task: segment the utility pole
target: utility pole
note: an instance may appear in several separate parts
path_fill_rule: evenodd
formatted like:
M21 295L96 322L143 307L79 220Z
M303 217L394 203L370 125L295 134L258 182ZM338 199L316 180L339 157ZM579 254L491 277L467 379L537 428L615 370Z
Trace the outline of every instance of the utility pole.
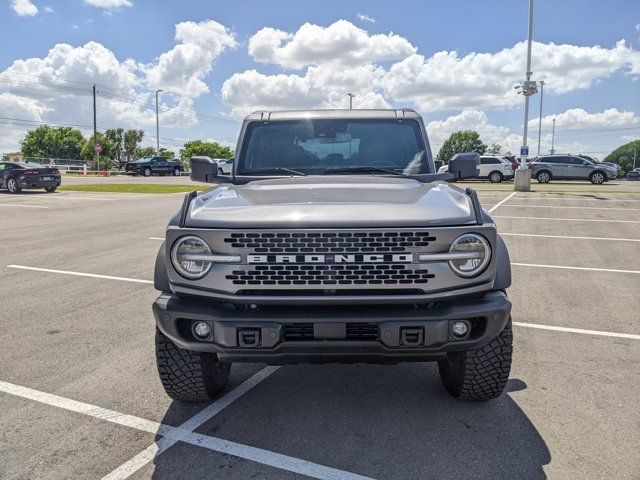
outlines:
M527 145L528 129L529 97L537 92L536 82L531 80L532 71L531 70L531 55L533 27L533 10L534 0L529 0L528 36L527 45L527 56L526 79L523 85L515 88L522 88L521 92L525 98L524 127L523 138L521 150L521 158L520 165L515 174L514 189L517 191L530 191L531 173L527 166L527 159L529 150Z
M94 150L96 154L96 170L99 171L99 163L100 157L99 159L100 154L97 147L97 133L96 110L96 85L94 84L92 88L93 98L93 119L94 141Z
M554 117L553 121L552 132L552 144L550 152L552 156L555 152L554 146L555 134L555 126L556 120Z
M346 94L349 96L349 109L351 110L352 108L352 104L353 96L354 98L355 94L350 93Z
M164 90L158 89L155 93L155 97L156 117L156 140L157 146L156 151L156 155L160 156L159 148L160 150L159 143L159 115L158 96L159 92L161 92Z
M637 152L637 148L634 148L634 154L633 169L637 168L636 167Z
M537 155L540 156L541 133L542 111L543 113L543 99L544 87L545 83L542 79L539 83L540 83L540 91L541 95L540 100L539 123L538 134L538 138Z

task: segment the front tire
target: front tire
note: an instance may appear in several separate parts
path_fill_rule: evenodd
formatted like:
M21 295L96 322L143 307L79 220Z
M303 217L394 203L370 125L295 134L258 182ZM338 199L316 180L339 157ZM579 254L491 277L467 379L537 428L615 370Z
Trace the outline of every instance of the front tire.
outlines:
M148 168L144 168L143 173L144 176L147 177L151 176L151 172L150 168L146 167Z
M175 168L173 171L173 175L177 177L180 176L181 173L179 168Z
M604 183L605 179L605 177L603 173L599 172L595 172L590 175L589 180L590 180L592 184L600 185L600 184Z
M220 361L216 354L199 352L182 349L173 344L160 330L156 328L155 342L157 366L160 379L167 394L173 399L185 402L204 402L209 401L217 396L225 386L228 380L230 369L230 363Z
M460 352L449 352L445 359L439 362L439 372L443 383L448 392L454 397L469 400L488 400L498 398L505 389L508 379L512 361L512 323L510 318L505 327L498 337L482 348Z
M52 193L56 191L57 187L53 186L55 187L46 187L44 188L47 193Z
M551 179L551 175L546 171L541 171L543 172L539 172L536 176L536 178L539 183L549 183Z
M15 194L20 193L22 189L21 188L18 184L18 182L13 178L11 177L7 179L6 186L9 193Z
M489 181L490 179L491 183L498 183L502 182L503 178L503 176L501 172L495 171L493 172L491 172L489 176Z

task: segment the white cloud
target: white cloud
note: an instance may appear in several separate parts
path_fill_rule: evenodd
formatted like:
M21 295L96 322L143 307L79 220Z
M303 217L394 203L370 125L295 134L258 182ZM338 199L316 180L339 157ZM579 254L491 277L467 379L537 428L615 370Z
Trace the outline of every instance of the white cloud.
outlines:
M160 88L184 96L193 98L209 91L204 79L211 70L216 59L227 50L236 48L237 44L233 33L223 25L212 20L207 20L199 23L191 22L183 22L176 25L176 32L175 39L181 42L168 52L164 53L152 64L144 67L149 85L153 88Z
M22 16L35 16L38 12L38 8L29 0L11 0L11 7L17 15Z
M546 116L542 118L542 124L543 128L552 128L553 119L555 119L557 128L570 129L586 129L590 127L597 127L594 130L610 127L631 127L634 125L640 125L640 118L636 113L629 111L621 111L615 108L607 109L601 112L593 113L589 113L583 109L575 108L558 114ZM530 128L538 126L539 118L536 118L529 121Z
M31 122L38 122L42 121L43 115L48 109L39 102L31 98L21 96L6 92L0 94L0 110L2 118L0 120L2 128L2 135L0 135L0 152L7 152L17 150L24 133L24 127L19 124Z
M329 63L338 63L350 65L402 59L415 52L416 48L404 38L392 33L371 35L346 20L340 20L327 27L305 23L294 34L277 29L266 27L254 34L249 41L249 54L258 62L276 64L286 68L298 69L311 65L319 65Z
M133 4L131 0L85 0L86 4L97 8L101 8L107 10L116 10L125 7L131 7Z
M456 131L465 130L474 130L478 132L481 138L486 144L499 143L503 142L509 135L510 129L505 127L494 125L490 123L485 112L476 110L465 110L459 114L450 116L443 120L437 120L429 122L426 126L427 132L435 154L446 138Z
M372 17L365 14L359 12L357 15L357 18L361 21L363 22L376 23L376 19Z
M55 11L52 7L48 6L44 6L43 9L44 12L47 13L55 13Z

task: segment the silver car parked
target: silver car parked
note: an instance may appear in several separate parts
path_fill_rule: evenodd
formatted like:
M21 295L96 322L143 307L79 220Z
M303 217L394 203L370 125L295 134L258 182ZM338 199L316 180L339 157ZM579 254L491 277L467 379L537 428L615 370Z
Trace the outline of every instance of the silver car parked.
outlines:
M537 179L538 183L548 183L552 180L588 180L595 184L601 184L608 180L612 180L618 177L618 172L616 168L608 165L594 162L582 157L574 155L555 155L539 157L529 164L532 171L532 177Z

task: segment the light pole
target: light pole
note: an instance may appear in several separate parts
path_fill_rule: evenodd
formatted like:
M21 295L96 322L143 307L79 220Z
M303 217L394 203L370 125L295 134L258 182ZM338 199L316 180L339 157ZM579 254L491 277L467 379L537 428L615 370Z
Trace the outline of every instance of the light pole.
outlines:
M515 88L522 88L521 92L525 98L524 126L523 139L520 155L521 159L520 165L515 174L514 189L517 191L530 191L531 173L527 166L528 148L527 144L528 128L529 97L537 92L536 82L531 80L531 56L532 42L533 20L533 6L534 0L529 0L528 36L527 45L527 56L526 79L522 86Z
M350 110L352 109L352 105L353 97L356 95L351 93L350 93L346 94L349 96L349 108Z
M553 118L552 129L552 143L550 152L552 156L555 152L554 146L555 134L555 126L556 120L557 119Z
M542 79L539 83L540 83L540 91L541 95L540 100L539 123L538 134L538 138L537 155L540 156L541 133L542 111L543 113L543 99L544 87L545 83Z
M159 123L159 115L158 96L159 92L160 92L164 91L162 89L158 89L155 93L155 97L156 117L156 144L157 142L156 155L160 156L159 155Z

